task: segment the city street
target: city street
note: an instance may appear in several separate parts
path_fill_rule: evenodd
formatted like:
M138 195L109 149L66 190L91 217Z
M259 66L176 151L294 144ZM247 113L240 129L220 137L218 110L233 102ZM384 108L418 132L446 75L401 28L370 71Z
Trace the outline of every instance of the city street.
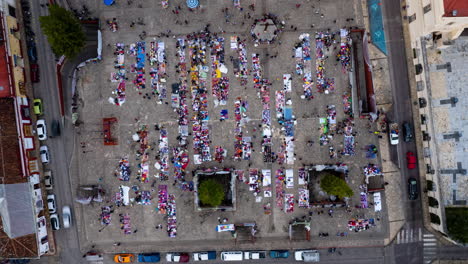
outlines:
M74 200L72 194L69 172L69 168L71 161L71 154L74 147L74 134L70 118L69 107L65 108L67 118L62 117L60 113L59 97L57 85L56 68L56 59L50 48L45 35L41 33L38 17L42 15L47 15L47 8L41 7L39 1L30 1L31 5L31 12L33 16L32 28L35 33L38 56L38 62L40 70L40 82L33 84L33 89L34 97L42 99L44 106L44 118L50 132L53 120L58 120L61 124L61 135L57 137L48 139L45 143L50 149L51 160L46 169L51 170L54 178L54 189L51 191L56 195L58 212L61 213L62 206L69 205L72 209L72 219L73 217L73 206ZM82 255L79 249L79 243L76 225L73 222L71 228L54 231L56 248L58 250L56 260L60 263L80 263ZM70 98L70 95L65 94L65 98Z
M387 40L390 80L391 89L393 92L393 113L389 113L388 117L392 122L396 122L401 126L404 121L413 124L412 109L412 103L410 97L410 92L408 74L408 68L405 49L405 43L403 33L400 1L383 1L383 13L385 31ZM408 200L407 187L408 178L412 177L419 180L418 169L407 170L405 155L409 151L416 153L416 142L404 142L401 136L400 143L396 146L391 146L392 154L392 160L397 164L399 164L404 191L404 197L402 197L405 205L405 216L406 222L404 229L408 232L416 234L418 229L423 228L422 217L421 198L414 201ZM412 250L412 247L407 247L404 255L398 258L405 263L421 263L421 259L423 258L421 250ZM418 181L420 188L422 183Z

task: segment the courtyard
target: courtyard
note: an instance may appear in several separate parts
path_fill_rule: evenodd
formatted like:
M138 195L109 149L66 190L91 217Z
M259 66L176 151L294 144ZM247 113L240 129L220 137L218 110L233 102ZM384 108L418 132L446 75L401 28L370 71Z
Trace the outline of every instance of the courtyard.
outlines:
M370 163L380 165L379 155L369 155L367 146L379 146L376 125L358 117L357 106L350 103L352 96L347 58L336 57L348 41L349 27L363 27L361 2L316 2L266 1L241 1L242 10L234 6L231 1L203 3L200 8L188 11L184 1L171 1L165 10L159 1L121 1L116 5L108 7L96 0L91 8L102 22L102 61L79 68L77 88L81 124L76 129L78 135L76 153L79 163L79 174L74 176L74 186L101 185L106 192L103 202L74 206L78 213L83 247L98 245L111 252L123 250L112 246L117 241L129 249L148 250L157 246L162 252L183 244L194 248L219 242L228 248L234 246L235 239L230 232L217 232L216 227L252 223L257 225L256 241L288 240L289 221L306 216L311 219L311 246L319 247L330 241L383 240L388 234L385 199L381 199L380 210L376 210L372 196L366 194L364 168ZM235 176L232 197L233 207L217 210L196 210L197 193L193 181L195 171L228 171ZM332 202L310 182L305 169L319 165L347 166L347 173L343 177L354 192L343 208ZM256 41L251 32L256 20L259 24L266 13L275 19L265 19L264 31L277 36L270 43ZM361 232L350 231L348 223L372 219L370 228ZM308 201L310 185L325 202ZM119 27L114 33L105 22L114 18ZM103 118L116 118L110 126L103 125ZM328 233L331 237L319 237L318 233ZM275 22L275 32L267 29Z

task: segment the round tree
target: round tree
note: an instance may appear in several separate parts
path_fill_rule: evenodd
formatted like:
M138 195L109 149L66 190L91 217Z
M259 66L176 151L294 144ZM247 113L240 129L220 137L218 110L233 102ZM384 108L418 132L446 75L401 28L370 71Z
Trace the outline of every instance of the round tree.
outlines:
M223 186L219 183L212 179L209 179L202 182L199 187L198 193L201 204L213 207L217 207L217 206L221 205L224 199L225 195L223 188Z
M353 191L351 189L344 180L332 174L327 173L325 174L324 174L321 180L320 185L321 189L330 195L333 195L339 197L339 198L350 197L353 195Z
M69 11L57 5L49 5L49 15L39 17L40 25L43 32L45 34L53 52L56 56L64 55L68 57L75 57L84 46L85 44L85 35L78 19Z

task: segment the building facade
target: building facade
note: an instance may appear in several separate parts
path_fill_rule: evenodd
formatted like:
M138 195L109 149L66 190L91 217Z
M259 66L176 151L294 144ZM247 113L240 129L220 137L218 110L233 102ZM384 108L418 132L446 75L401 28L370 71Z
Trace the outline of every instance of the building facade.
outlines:
M424 168L426 182L421 183L428 197L428 210L433 228L446 235L447 231L445 223L445 207L467 205L467 177L461 177L467 173L464 168L468 168L468 161L463 153L468 145L468 139L463 138L463 134L468 135L468 124L461 117L467 109L462 107L465 103L457 100L462 99L463 93L461 86L466 80L466 74L468 67L463 67L463 60L457 59L466 56L463 46L460 42L468 25L468 0L416 0L402 7L408 22L409 32L413 54L407 54L413 57L419 113L421 122L419 126L422 133L422 149L424 164L421 164Z

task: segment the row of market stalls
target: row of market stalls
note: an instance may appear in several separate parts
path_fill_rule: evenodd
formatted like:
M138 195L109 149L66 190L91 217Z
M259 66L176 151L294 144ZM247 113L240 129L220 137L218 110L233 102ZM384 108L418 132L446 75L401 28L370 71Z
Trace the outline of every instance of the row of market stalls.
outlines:
M194 159L194 164L199 164L212 160L210 149L210 141L208 121L211 119L208 113L208 100L207 96L208 92L207 85L207 80L209 69L206 56L208 36L205 32L201 33L195 33L188 36L189 46L189 55L191 63L190 73L191 81L192 109L194 112L192 119L192 124Z

